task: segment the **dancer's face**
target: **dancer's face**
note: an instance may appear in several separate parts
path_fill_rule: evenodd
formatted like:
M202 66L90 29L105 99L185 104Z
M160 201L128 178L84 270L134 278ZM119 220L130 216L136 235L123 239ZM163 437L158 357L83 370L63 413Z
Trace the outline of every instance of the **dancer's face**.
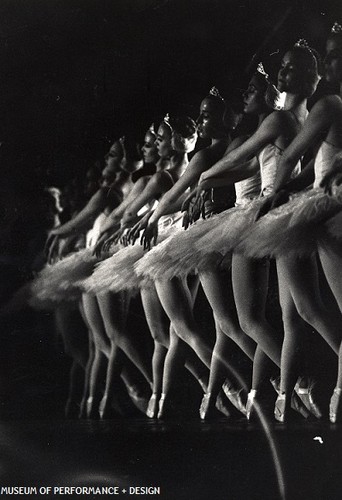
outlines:
M342 45L340 41L335 39L328 39L326 46L326 56L324 61L325 73L325 78L328 82L337 83L342 82Z
M157 137L155 143L158 153L161 158L166 158L171 156L173 152L173 150L171 142L172 134L170 129L167 125L162 123L159 127L157 134Z
M198 131L198 135L202 138L209 139L214 138L223 131L224 127L222 110L217 106L214 100L209 98L205 98L202 102L200 106L200 113L197 119Z
M154 163L159 160L158 159L158 153L156 143L156 135L149 131L145 134L144 143L141 150L142 152L143 158L145 163Z
M266 82L262 83L261 77L254 75L250 81L248 87L243 96L244 108L244 113L249 114L259 114L263 112L266 108L265 97L266 86Z
M298 57L293 52L289 51L284 55L282 61L281 66L278 73L278 80L277 87L280 92L296 92L297 88L302 82L302 73L300 67L300 62Z

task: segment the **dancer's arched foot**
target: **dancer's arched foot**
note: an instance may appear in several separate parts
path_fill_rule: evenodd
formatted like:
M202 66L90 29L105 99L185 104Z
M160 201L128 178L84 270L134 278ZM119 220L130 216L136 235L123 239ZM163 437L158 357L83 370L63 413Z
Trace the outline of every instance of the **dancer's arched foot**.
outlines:
M227 400L222 390L220 392L217 397L216 400L215 406L218 411L228 418L232 417L231 416L231 412L229 408L229 404L230 404Z
M285 393L280 393L277 398L275 405L274 412L274 416L277 421L283 423L285 423L288 417L288 411L287 398Z
M253 389L248 393L246 407L246 417L248 421L250 421L254 419L257 415L256 405L256 401L257 391Z
M298 413L305 417L303 418L308 418L309 412L305 409L303 412L302 408L303 404L295 393L292 394L290 402L288 395L284 393L280 393L277 398L275 405L274 412L274 416L277 421L281 423L286 423L298 420ZM295 413L294 408L297 404L299 400L300 406L296 408L296 412Z
M291 399L291 408L301 415L306 419L310 417L310 413L312 413L312 415L316 416L312 406L312 410L306 406L301 396L294 391L292 394ZM280 378L274 378L270 380L270 381L273 387L279 396L281 394L280 387ZM318 406L315 411L319 411Z
M166 398L166 394L164 393L162 393L160 398L159 401L158 413L157 417L158 419L162 419L165 418L166 408L167 405L165 403Z
M331 423L335 423L342 420L342 389L340 388L335 388L331 398L330 400L329 411L329 418Z
M150 418L157 418L158 413L159 409L158 402L159 404L159 397L158 393L153 393L151 396L147 406L146 415Z
M309 412L317 418L322 418L322 413L319 407L315 401L314 402L313 393L314 383L310 382L301 388L299 381L295 386L295 390L299 398L309 411Z
M238 390L232 388L227 381L223 384L222 388L226 396L235 408L245 416L246 416L246 407L242 399L242 389Z
M213 417L215 413L215 398L212 397L211 393L207 393L203 395L203 396L200 407L199 412L201 420L205 420Z
M104 395L101 400L98 411L99 411L100 419L104 419L109 417L107 417L108 411L108 404L107 406L108 399L106 395Z
M86 405L86 417L89 419L99 419L100 416L99 413L98 409L94 403L94 398L91 396L87 398Z
M147 414L148 404L149 404L149 400L146 396L142 394L136 386L126 386L128 394L131 400L137 409L144 414Z
M317 418L319 419L322 417L322 413L320 409L316 403L313 398L312 392L312 388L310 386L305 388L301 387L296 388L296 393L309 412Z
M310 416L310 411L309 411L295 391L293 391L291 398L291 408L301 415L307 420Z

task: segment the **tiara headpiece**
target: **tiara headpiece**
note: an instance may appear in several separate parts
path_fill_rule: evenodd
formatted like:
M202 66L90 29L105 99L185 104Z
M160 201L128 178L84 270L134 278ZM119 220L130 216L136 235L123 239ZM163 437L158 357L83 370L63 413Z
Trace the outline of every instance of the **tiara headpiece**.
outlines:
M257 66L257 72L264 76L267 81L269 81L269 76L266 72L265 70L262 62L259 62Z
M217 87L214 86L210 89L209 94L210 95L216 97L222 100L223 102L224 100L219 91L217 88Z
M170 116L168 112L163 119L163 121L170 129L172 133L173 129L170 123Z
M257 66L257 72L263 76L267 82L268 86L265 96L266 103L271 107L276 110L280 110L284 108L284 95L278 91L278 90L272 82L265 70L262 61Z
M307 41L304 39L302 38L298 40L294 45L294 47L299 47L311 50L309 45Z
M149 128L148 131L155 135L154 123L152 123Z
M331 33L338 34L336 33L341 33L342 31L342 27L339 23L335 22L332 27L331 29Z

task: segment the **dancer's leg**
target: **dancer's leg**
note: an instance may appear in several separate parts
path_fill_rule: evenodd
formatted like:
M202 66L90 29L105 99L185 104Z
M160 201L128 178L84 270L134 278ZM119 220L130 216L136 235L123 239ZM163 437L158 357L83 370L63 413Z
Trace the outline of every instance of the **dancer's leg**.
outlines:
M153 382L153 393L159 397L162 391L162 383L164 363L169 343L169 320L163 309L156 291L154 287L152 288L141 289L141 297L147 323L154 341L154 350L152 360Z
M217 271L200 273L200 279L204 292L213 311L218 328L223 333L238 345L250 359L253 359L256 346L255 342L241 330L237 314L231 284L231 278L230 274ZM215 345L216 350L215 354L220 355ZM228 346L228 342L225 344Z
M342 258L340 245L336 242L330 241L326 241L324 246L319 246L318 251L323 270L329 285L332 291L341 312L342 312L342 288L341 271ZM331 422L334 423L342 419L342 344L340 341L338 364L338 370L336 384L330 403L329 414ZM340 319L339 324L342 328L342 323Z
M232 263L232 277L234 296L238 314L240 325L243 331L252 338L272 361L278 366L280 366L280 359L282 339L278 332L267 322L265 315L265 306L268 288L268 277L269 263L265 261L250 259L238 254L233 254Z
M277 259L277 268L279 287L279 297L282 310L282 315L284 327L284 339L281 358L281 376L280 391L288 395L291 395L301 370L302 359L304 351L303 346L305 331L305 326L301 317L300 317L293 299L288 282L289 278L288 267L285 259Z
M95 296L88 294L83 294L82 298L82 302L84 314L89 328L91 329L93 338L97 349L99 349L108 359L110 354L110 343L104 325L98 302Z
M299 315L319 333L333 350L338 355L341 339L341 314L337 317L327 310L321 299L319 288L317 265L315 257L309 258L288 258L284 259L282 264L285 268L284 272L286 274L284 278L289 289ZM324 266L328 271L325 259L323 257ZM337 280L331 280L334 281L337 285Z
M127 356L137 367L145 377L149 384L152 384L152 371L151 364L148 353L144 344L144 339L140 332L126 329L127 314L130 298L126 293L115 294L107 293L97 297L101 313L104 323L107 335Z
M166 282L157 281L156 286L157 292L164 309L169 317L173 327L179 337L187 343L196 353L208 368L210 365L212 347L210 343L195 321L192 310L192 300L188 289L184 282L176 278Z
M81 401L79 414L79 418L83 418L86 417L87 401L89 395L90 381L92 366L94 361L95 351L95 347L93 339L91 330L88 328L88 357L85 369L85 373L83 391L82 399Z

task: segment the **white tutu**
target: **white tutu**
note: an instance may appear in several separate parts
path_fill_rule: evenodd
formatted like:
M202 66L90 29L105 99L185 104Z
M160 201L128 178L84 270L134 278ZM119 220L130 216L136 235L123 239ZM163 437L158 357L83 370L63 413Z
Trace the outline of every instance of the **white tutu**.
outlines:
M268 256L274 257L289 256L303 256L313 254L317 248L317 243L326 233L324 222L338 211L338 202L327 195L321 189L314 189L297 194L287 203L271 211L260 219L250 228L249 232L242 235L241 241L236 250L250 257L261 258Z
M51 308L51 304L55 304L61 302L78 300L80 298L82 291L79 284L88 276L92 274L97 259L92 253L92 249L84 249L67 256L62 260L54 264L45 266L36 279L32 281L31 288L32 298L30 302L33 307L45 308L43 307Z
M180 217L176 221L171 217L165 217L160 225L160 232L158 238L158 245L150 252L146 252L138 242L134 245L130 245L121 249L114 255L97 266L93 274L84 284L88 293L119 292L125 290L132 290L151 285L151 281L148 277L136 272L136 264L155 249L159 248L162 243L177 232L181 231L180 224Z
M342 238L342 205L341 207L341 212L340 212L329 220L325 225L327 235L336 239L341 242Z
M135 244L123 248L109 258L98 264L95 268L93 273L88 279L83 282L83 287L86 292L96 294L107 292L117 292L126 289L134 289L139 287L139 281L134 271L134 263L144 255L143 247L139 244Z
M241 232L253 222L261 201L257 199L244 206L235 207L224 211L207 219L198 221L186 231L177 234L152 250L136 265L136 272L153 280L167 280L176 276L181 278L198 271L203 271L217 267L229 267L231 263L231 252L240 239Z
M182 268L185 259L184 255L188 253L189 249L193 249L194 241L208 229L208 219L200 219L186 230L180 230L173 235L162 242L158 241L158 244L147 253L136 263L135 270L138 275L154 281L163 279L167 280L177 276L185 276L192 272L193 268L188 269ZM212 216L209 221L214 220L216 216Z

